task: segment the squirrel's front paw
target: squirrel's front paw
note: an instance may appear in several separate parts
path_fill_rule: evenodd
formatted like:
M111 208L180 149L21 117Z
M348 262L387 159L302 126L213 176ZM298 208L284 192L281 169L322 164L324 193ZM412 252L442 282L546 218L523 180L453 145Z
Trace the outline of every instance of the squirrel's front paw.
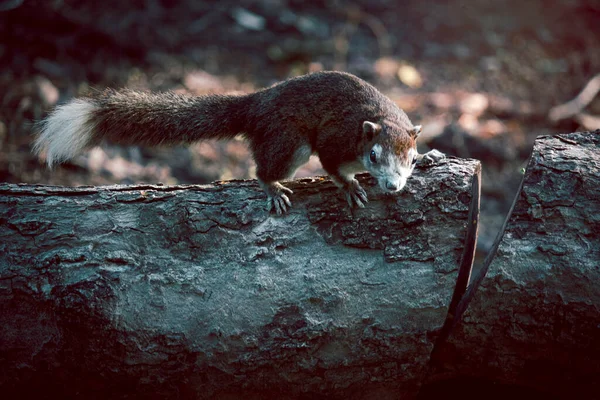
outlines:
M361 208L365 208L365 205L368 201L367 195L364 189L360 186L359 182L355 179L353 179L349 186L343 189L347 200L351 208L355 205Z
M279 182L275 182L264 186L265 191L267 195L267 211L271 212L273 210L279 215L285 214L287 212L288 208L292 206L292 204L287 195L292 194L293 191L278 183Z
M267 208L269 212L273 210L279 215L286 214L287 210L292 204L286 194L282 193L274 196L268 196L267 204Z
M430 165L438 162L444 159L445 159L445 155L439 151L434 149L422 155L421 160L421 164L426 165Z

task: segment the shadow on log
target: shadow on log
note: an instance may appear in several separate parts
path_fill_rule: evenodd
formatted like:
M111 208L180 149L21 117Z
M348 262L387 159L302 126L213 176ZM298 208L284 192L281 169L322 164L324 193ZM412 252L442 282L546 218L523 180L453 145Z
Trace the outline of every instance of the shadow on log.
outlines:
M476 161L451 159L438 165L417 169L404 190L395 197L378 193L371 177L359 177L371 200L366 209L350 210L331 181L317 178L292 181L294 208L283 218L265 213L265 196L255 181L222 182L206 186L129 186L73 188L0 184L0 299L1 385L3 393L54 394L92 398L266 398L398 398L414 398L425 375L433 345L448 314L450 303L464 292L471 268L478 212L480 164Z
M433 381L464 375L492 379L498 382L532 388L552 396L568 399L598 398L600 389L600 131L538 137L518 195L503 228L480 273L470 285L457 310L459 323L452 327L449 340L435 348Z

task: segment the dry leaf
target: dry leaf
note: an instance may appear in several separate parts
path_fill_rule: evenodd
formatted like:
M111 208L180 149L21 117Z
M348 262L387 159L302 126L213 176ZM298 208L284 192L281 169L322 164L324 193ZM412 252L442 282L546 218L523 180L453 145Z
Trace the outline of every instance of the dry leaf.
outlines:
M410 65L405 64L398 67L397 75L401 82L411 88L418 88L422 86L423 82L422 78L420 74L417 69Z

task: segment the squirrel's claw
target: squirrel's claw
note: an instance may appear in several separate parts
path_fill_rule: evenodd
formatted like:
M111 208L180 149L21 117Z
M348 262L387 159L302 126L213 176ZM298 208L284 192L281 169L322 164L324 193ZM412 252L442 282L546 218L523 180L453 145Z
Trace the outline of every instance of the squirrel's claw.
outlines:
M278 214L276 215L281 215L286 213L288 208L292 206L292 204L288 197L285 194L281 193L274 196L269 196L267 202L267 208L269 212L273 210ZM292 190L286 189L290 192Z
M360 185L357 180L353 180L350 186L346 192L345 191L346 198L351 208L355 205L361 208L365 208L365 204L368 203L368 198L366 192Z
M346 193L346 198L350 207L354 207L354 205L358 206L360 208L365 208L365 202L362 201L357 195L349 193Z
M284 192L288 194L293 194L293 191L290 189L282 185L279 185L279 189ZM289 199L284 195L284 196L288 203L289 203ZM291 205L291 204L292 203L288 204Z
M285 214L292 204L287 195L293 194L292 190L282 185L278 182L273 182L269 184L265 184L261 182L261 184L267 194L267 212L275 211L279 215Z
M420 163L424 165L430 165L438 162L444 159L445 159L445 155L439 151L434 149L424 154L420 155Z

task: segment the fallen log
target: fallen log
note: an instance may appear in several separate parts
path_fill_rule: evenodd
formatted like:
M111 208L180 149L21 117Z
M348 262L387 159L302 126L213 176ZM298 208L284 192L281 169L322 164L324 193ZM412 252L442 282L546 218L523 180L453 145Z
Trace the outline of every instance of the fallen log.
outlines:
M452 327L448 327L448 339L436 346L430 380L435 382L464 376L531 388L551 396L582 399L597 398L600 390L600 131L543 137L537 139L518 194L498 238L479 275L474 278L456 310L457 316Z
M365 209L350 210L333 184L324 178L302 179L288 183L294 192L292 212L281 218L264 211L265 198L256 181L221 182L205 186L165 186L151 185L73 188L0 183L0 387L4 394L82 396L86 398L199 398L328 396L332 398L414 398L424 377L435 339L447 316L453 295L455 304L465 290L472 263L478 217L480 166L477 161L452 159L416 170L403 191L394 197L377 192L375 180L366 175L358 177L371 199Z

